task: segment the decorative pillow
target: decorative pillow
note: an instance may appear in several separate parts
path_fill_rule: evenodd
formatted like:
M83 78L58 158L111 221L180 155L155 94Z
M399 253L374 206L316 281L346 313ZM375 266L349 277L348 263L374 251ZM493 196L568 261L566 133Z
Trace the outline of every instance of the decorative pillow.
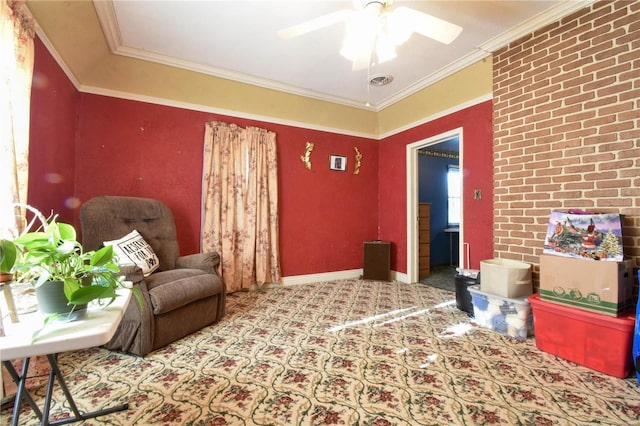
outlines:
M159 267L159 260L152 248L143 238L136 229L120 239L109 241L105 241L104 245L111 245L118 257L121 265L135 265L141 268L145 277L149 275Z

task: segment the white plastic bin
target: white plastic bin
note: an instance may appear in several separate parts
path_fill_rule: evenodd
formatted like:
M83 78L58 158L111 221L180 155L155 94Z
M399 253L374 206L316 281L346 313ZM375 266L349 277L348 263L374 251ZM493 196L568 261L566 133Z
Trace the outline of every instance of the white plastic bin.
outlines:
M508 259L495 258L495 259L484 260L480 262L480 291L499 296L510 298L526 297L532 294L532 286L531 265L527 263Z

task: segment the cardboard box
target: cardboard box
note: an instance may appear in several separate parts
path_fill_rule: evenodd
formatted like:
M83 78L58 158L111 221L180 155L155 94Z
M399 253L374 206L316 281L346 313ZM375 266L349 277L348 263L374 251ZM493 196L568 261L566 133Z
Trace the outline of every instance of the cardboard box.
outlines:
M529 296L532 292L531 264L519 261L507 259L496 258L494 259L484 260L480 262L480 290L487 293L509 298L515 298Z
M579 310L541 300L538 293L529 297L533 312L536 335L536 346L541 350L600 372L620 378L626 378L633 369L632 354L632 345L635 322L634 315L630 314L615 318L608 317L594 313Z
M616 213L596 214L573 214L555 211L551 213L544 244L543 253L560 256L595 259L607 261L623 261L622 226L622 216Z
M533 335L533 319L530 302L525 298L507 298L486 293L480 291L479 285L467 287L472 299L474 315L474 322L483 327L494 330L502 334L522 340Z
M543 300L566 305L581 309L611 316L617 316L633 306L633 260L627 260L620 262L609 262L593 261L542 254L540 258L540 295Z

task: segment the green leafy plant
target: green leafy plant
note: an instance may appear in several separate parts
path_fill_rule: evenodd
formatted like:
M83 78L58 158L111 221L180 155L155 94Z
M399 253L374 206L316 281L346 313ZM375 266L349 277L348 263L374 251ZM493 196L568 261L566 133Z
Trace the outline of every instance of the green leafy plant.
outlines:
M14 243L10 240L2 239L0 242L0 274L10 274L16 259L17 253L16 247Z
M0 272L12 273L16 282L28 282L35 287L45 285L51 281L60 281L64 283L64 293L69 304L73 306L72 312L78 306L94 301L108 306L117 296L117 289L126 288L123 277L119 275L120 269L112 247L106 246L96 251L84 251L82 245L78 242L75 228L70 224L58 222L55 214L46 219L37 209L30 206L24 206L36 216L29 224L26 231L12 240L6 239L0 240ZM143 305L142 297L138 288L131 288L141 310ZM39 222L35 231L29 230ZM52 319L48 317L45 324Z

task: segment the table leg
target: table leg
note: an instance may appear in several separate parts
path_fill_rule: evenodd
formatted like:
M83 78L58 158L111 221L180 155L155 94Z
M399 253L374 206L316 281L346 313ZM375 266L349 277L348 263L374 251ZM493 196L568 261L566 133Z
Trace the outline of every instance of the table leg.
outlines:
M19 375L10 361L2 361L5 367L14 382L17 386L17 390L14 399L14 403L11 426L15 426L19 423L20 409L23 398L25 398L40 420L42 420L42 413L26 388L26 381L30 358L24 358L21 375Z
M26 388L27 371L29 362L29 358L25 358L22 371L22 377L18 375L10 361L3 361L13 380L18 385L18 389L14 403L12 422L12 426L17 426L19 418L19 412L23 396L40 419L42 426L52 425L53 426L71 423L89 419L108 414L121 411L128 409L128 404L124 404L84 414L80 412L61 374L57 361L57 354L49 354L47 356L51 369L49 374L43 411L42 413ZM54 382L56 378L73 412L73 417L63 419L51 422L49 421L50 407L52 399Z
M18 322L18 317L12 292L10 286L10 282L3 282L0 286L2 287L3 291L10 317L12 323Z

